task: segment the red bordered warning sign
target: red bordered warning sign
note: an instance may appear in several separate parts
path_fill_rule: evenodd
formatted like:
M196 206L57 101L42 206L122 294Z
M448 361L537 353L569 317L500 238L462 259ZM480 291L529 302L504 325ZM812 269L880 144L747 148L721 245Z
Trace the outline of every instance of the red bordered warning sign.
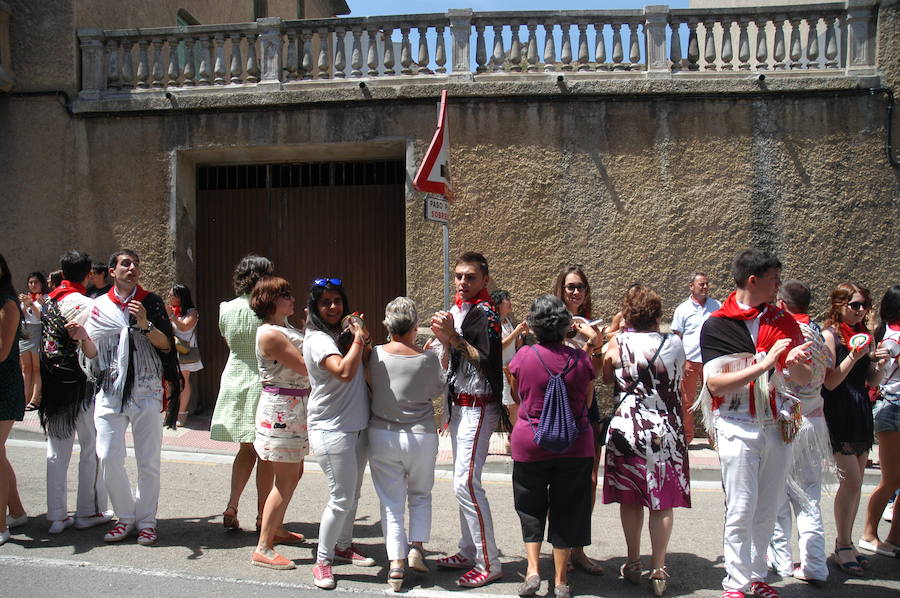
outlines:
M421 164L412 182L416 190L423 192L444 195L449 201L453 199L449 178L449 133L447 125L447 91L442 89L439 111L437 129Z

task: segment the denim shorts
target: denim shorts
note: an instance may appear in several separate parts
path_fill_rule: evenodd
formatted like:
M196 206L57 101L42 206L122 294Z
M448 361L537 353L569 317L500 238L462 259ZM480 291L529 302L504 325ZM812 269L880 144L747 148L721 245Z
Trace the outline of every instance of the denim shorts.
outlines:
M874 432L877 433L881 432L900 431L900 400L896 399L889 401L885 399L880 399L876 405L874 415Z

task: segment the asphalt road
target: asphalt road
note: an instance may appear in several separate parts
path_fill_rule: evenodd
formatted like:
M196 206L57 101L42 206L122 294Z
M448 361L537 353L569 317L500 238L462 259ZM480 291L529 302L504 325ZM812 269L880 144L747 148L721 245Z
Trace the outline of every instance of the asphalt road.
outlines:
M287 528L307 535L308 544L280 547L280 551L298 565L295 571L271 571L248 564L257 537L251 531L224 533L220 524L230 476L230 459L220 455L164 452L159 517L160 542L154 547L141 547L133 538L112 546L101 541L105 529L77 530L70 528L58 536L49 536L45 513L44 451L39 441L12 439L7 448L18 477L19 488L31 518L0 551L0 596L21 597L168 596L267 597L323 595L310 581L319 516L327 498L325 480L313 465L308 468L288 511ZM693 509L677 509L668 565L672 576L668 596L715 597L721 596L723 495L714 483L699 483L693 489ZM513 595L526 570L518 520L513 508L511 485L504 475L494 475L486 484L505 571L504 579L477 590L461 590L454 585L454 572L435 570L429 575L408 578L403 592L414 598L445 598L450 593L464 592L468 596ZM620 578L617 570L624 561L624 542L615 506L598 505L592 521L593 541L587 553L601 561L607 573L599 578L576 572L571 578L576 595L642 597L651 595L648 585L632 586ZM849 578L832 566L831 579L825 588L814 588L797 581L769 577L784 597L900 597L900 560L872 556L873 565L866 578ZM337 593L384 594L387 590L377 499L369 479L365 480L356 529L357 540L380 564L370 568L336 565ZM455 551L458 534L458 516L449 478L439 478L435 483L432 540L427 544L429 560ZM255 495L251 483L244 495L240 515L244 529L253 530ZM825 496L827 542L834 541L830 494ZM550 577L553 565L548 554L542 562L542 576ZM649 539L645 532L644 555L649 553ZM862 512L855 529L861 530ZM546 581L538 595L547 592ZM69 477L75 477L74 462ZM128 461L133 476L133 459Z

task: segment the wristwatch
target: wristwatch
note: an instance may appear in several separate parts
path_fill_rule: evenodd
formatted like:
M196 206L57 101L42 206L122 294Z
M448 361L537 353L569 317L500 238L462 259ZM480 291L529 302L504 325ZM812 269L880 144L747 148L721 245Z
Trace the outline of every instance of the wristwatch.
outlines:
M148 321L148 326L146 329L138 328L139 331L143 334L149 334L154 328L152 321Z

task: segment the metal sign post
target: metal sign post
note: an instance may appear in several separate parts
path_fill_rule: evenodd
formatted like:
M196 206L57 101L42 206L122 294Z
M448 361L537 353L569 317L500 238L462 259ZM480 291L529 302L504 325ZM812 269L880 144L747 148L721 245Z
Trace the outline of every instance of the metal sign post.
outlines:
M425 219L442 224L444 287L444 310L448 310L450 306L449 241L449 202L453 197L449 179L449 134L446 117L447 99L447 91L443 89L438 110L438 124L437 129L413 182L414 187L419 191L439 195L426 195L424 202Z

